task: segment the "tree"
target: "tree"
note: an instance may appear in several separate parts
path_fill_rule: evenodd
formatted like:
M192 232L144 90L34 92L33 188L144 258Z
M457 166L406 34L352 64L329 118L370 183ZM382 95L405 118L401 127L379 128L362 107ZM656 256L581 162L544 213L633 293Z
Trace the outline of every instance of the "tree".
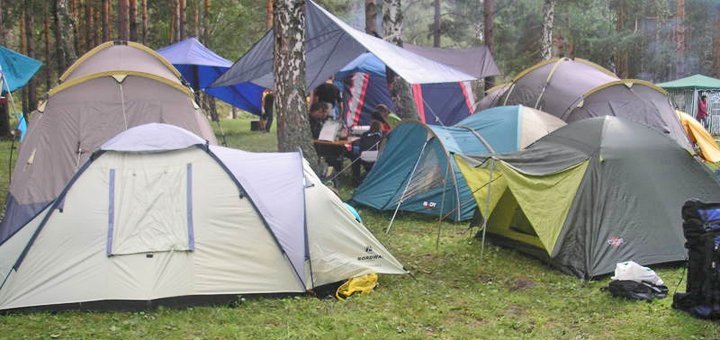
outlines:
M416 118L418 111L412 97L412 92L409 84L389 68L386 68L388 86L397 112L402 118ZM393 43L401 47L403 46L403 18L402 13L401 0L383 0L383 25L384 39Z
M129 3L128 20L129 18L129 41L138 41L137 17L137 0L130 0Z
M73 34L73 28L74 24L68 13L66 0L55 0L53 3L53 12L55 36L56 56L58 74L62 74L66 68L70 66L77 58L76 51L73 44L74 39Z
M178 22L178 28L177 41L181 41L185 39L185 32L186 28L185 21L186 3L185 0L177 0L178 2L178 18L177 16Z
M273 20L274 42L273 71L274 81L274 110L277 114L277 134L279 151L287 152L296 151L299 147L317 174L320 169L318 157L313 145L307 109L305 87L305 74L306 64L304 43L305 39L305 0L275 0Z
M127 41L129 38L129 29L128 20L129 4L128 0L118 0L118 10L117 14L118 18L118 39L120 40Z
M483 0L483 34L484 42L491 54L494 55L494 45L493 41L495 12L494 0ZM486 90L494 86L494 77L486 77L485 80L485 84Z
M541 55L542 59L547 60L553 57L553 31L555 12L555 8L556 0L544 0L543 9L543 25L541 43Z
M272 28L273 24L273 0L266 0L266 4L265 27L268 30Z
M371 35L378 36L377 29L377 8L375 0L365 0L365 32Z
M433 39L433 47L440 47L441 43L440 39L441 37L441 0L434 0L434 16Z
M5 9L4 4L4 0L0 0L0 45L5 45L6 43L6 33L4 23L4 13Z
M26 48L26 53L28 57L35 58L35 48L33 32L34 31L33 4L32 0L25 0L24 13L24 19L26 39L27 43ZM27 117L27 113L34 111L36 107L36 82L34 78L28 82L26 87L27 95L27 107L24 107L24 111L23 114Z
M110 0L102 0L101 9L101 14L102 24L101 22L102 30L102 38L103 42L109 41L111 39L110 34L110 15L109 11L110 7Z
M148 13L147 0L141 0L142 2L142 42L143 44L147 44L148 34Z

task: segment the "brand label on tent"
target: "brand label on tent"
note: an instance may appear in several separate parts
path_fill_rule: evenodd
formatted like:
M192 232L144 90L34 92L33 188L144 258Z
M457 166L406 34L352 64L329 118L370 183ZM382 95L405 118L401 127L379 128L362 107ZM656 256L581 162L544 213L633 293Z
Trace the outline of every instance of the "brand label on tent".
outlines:
M616 248L624 244L625 242L623 238L616 236L611 236L607 241L608 245Z
M436 202L432 202L424 201L423 203L423 207L427 209L431 209L436 208L437 204Z
M360 261L373 261L377 260L382 259L382 256L374 252L373 248L369 245L364 248L364 254L360 256L358 256L357 260Z

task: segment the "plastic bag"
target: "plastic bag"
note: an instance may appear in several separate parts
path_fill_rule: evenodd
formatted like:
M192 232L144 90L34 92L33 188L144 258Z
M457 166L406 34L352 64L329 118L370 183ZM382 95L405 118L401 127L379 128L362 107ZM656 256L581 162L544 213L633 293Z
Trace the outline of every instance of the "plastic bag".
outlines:
M615 280L631 280L639 283L645 281L657 286L665 285L662 279L651 269L640 265L631 260L626 262L618 263L615 270L615 275L610 279Z

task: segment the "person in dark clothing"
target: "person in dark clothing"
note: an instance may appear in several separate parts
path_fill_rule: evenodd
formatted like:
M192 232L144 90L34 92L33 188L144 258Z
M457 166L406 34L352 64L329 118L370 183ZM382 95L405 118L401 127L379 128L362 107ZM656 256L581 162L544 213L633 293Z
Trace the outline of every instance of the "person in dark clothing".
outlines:
M375 120L370 124L370 130L362 134L361 138L357 141L353 143L353 145L351 157L353 162L352 165L352 173L353 181L357 186L361 183L364 176L361 178L361 166L364 168L366 173L369 172L374 164L374 162L366 162L360 159L363 151L378 151L380 143L384 137L384 133L382 131L382 122Z
M333 119L337 119L339 117L339 113L342 112L342 104L340 90L331 82L326 82L316 87L312 94L311 102L312 104L322 102L329 104L331 107L331 112L329 112L332 116Z
M309 111L309 121L313 139L318 139L323 126L328 117L328 113L329 107L326 103L322 103L318 102L311 105Z
M261 118L265 123L265 132L270 132L273 120L274 93L269 93L264 97L263 108L263 113Z

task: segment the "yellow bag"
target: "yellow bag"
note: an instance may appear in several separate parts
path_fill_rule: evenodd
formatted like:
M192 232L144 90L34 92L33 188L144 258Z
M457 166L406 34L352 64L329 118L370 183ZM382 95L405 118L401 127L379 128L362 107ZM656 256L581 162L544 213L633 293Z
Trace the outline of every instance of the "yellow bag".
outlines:
M344 283L337 289L336 294L336 298L341 301L343 301L347 298L356 293L367 294L371 292L377 285L378 279L378 275L374 273L369 274L353 278L350 279Z

